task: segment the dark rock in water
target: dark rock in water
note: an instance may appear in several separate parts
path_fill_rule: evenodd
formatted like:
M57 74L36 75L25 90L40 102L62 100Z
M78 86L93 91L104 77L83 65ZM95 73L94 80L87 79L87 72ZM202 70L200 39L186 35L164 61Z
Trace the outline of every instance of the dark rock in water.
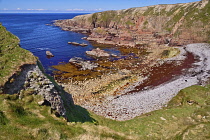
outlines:
M71 42L72 45L79 45L79 43L75 42Z
M98 48L96 49L91 50L93 51L86 51L86 54L98 57L108 57L111 55L105 51Z
M81 32L84 34L85 34L89 33L86 31Z
M82 43L83 44L78 44L81 46L88 46L88 44Z
M87 38L88 37L84 37L80 39L86 40Z
M117 57L117 55L115 54L111 54L112 57Z
M54 57L54 56L50 51L46 51L46 54L48 58Z
M47 26L55 26L52 24L44 24Z
M79 67L81 67L80 70L91 70L99 66L98 65L98 64L88 61L85 60L79 57L76 57L72 58L68 61L71 63Z
M75 42L68 42L68 44L71 44L77 46L87 46L89 44L81 43L82 44Z

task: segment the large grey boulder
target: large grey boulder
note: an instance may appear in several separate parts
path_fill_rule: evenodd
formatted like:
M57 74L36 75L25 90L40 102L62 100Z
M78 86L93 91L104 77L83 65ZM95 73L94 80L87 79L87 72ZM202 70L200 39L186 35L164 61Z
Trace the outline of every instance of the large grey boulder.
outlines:
M108 57L111 55L105 51L98 48L97 48L95 49L94 49L90 51L86 51L86 54L98 57Z
M82 70L91 70L98 67L98 64L96 63L92 63L94 62L87 61L79 57L75 57L73 58L72 58L68 61L71 63L81 68L79 69Z

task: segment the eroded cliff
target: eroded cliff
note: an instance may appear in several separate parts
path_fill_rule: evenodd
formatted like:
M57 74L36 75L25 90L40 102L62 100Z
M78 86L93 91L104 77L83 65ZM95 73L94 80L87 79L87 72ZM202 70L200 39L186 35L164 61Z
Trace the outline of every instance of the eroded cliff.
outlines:
M209 27L210 17L210 4L209 0L204 0L196 2L182 4L164 5L159 5L136 8L132 8L124 10L112 11L108 11L85 15L81 15L76 17L72 19L62 20L55 21L55 25L62 27L63 30L67 30L85 33L90 33L89 38L87 39L96 41L100 43L111 44L124 45L133 46L154 42L160 44L182 45L190 43L201 42L206 42L210 41L209 37L210 33Z
M24 49L19 46L19 39L15 36L9 32L0 23L0 94L9 94L11 95L16 94L20 100L24 100L24 97L31 95L40 95L41 97L38 103L40 105L47 105L51 107L51 111L55 113L56 116L61 116L66 117L66 110L62 98L65 98L69 106L73 105L73 101L70 94L62 93L62 88L57 86L41 71L37 64L38 59L30 52ZM38 63L41 68L41 65L38 61Z

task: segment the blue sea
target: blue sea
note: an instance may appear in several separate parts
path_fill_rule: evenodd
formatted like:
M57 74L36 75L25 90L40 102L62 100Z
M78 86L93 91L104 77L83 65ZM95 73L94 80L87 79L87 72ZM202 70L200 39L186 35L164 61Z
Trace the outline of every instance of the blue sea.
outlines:
M62 62L67 63L71 57L81 57L86 60L90 60L94 59L85 54L85 51L91 50L97 46L91 46L90 42L80 39L86 35L69 31L62 31L59 27L53 26L49 26L46 24L53 24L54 20L65 19L70 19L78 15L83 15L80 13L0 13L0 21L7 29L9 31L18 37L19 37L21 47L30 51L39 58L47 73L51 75L53 70L52 65L57 65ZM89 45L85 47L69 45L68 42L72 42L85 43ZM50 59L46 57L46 51L51 51L55 56ZM119 51L114 48L110 49L110 48L105 50L113 52L111 53L119 54Z

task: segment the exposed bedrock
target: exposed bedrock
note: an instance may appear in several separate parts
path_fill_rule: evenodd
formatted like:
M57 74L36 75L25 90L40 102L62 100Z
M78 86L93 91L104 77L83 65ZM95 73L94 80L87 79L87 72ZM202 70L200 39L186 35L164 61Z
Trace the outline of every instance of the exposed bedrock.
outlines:
M96 63L92 63L94 62L87 61L79 57L76 57L72 58L68 61L71 63L75 65L81 70L91 70L98 67L98 64Z
M203 0L201 1L181 4L165 5L159 5L143 7L126 9L127 10L109 11L101 12L92 14L76 16L76 17L72 19L62 20L56 20L55 25L59 26L64 30L91 33L87 39L97 41L98 43L113 44L121 45L134 46L154 42L160 44L179 45L183 45L191 43L206 42L210 41L209 39L210 31L209 32L210 26L209 24L210 20L210 4L209 0Z
M53 112L54 110L56 115L65 117L66 115L66 111L64 107L63 101L61 97L61 91L58 90L55 86L43 73L39 68L37 65L24 65L21 67L21 71L13 75L8 81L5 85L3 89L3 93L10 94L18 94L20 99L21 99L25 92L32 94L39 95L40 95L44 98L37 103L40 105L50 105ZM73 104L73 100L70 98L66 99L68 100L69 104Z

